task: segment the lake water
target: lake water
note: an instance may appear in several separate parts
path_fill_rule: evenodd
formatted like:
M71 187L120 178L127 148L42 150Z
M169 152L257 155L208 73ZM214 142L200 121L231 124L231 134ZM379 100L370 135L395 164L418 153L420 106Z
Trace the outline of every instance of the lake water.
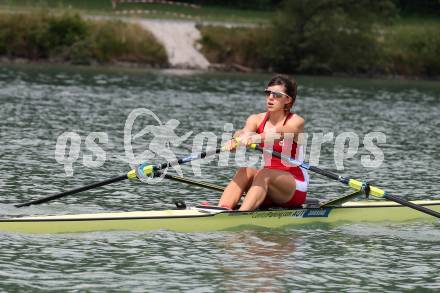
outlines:
M138 292L169 291L222 292L226 291L297 292L400 292L404 291L431 292L440 291L440 222L402 224L353 224L334 227L310 226L272 230L248 230L236 232L176 233L167 231L145 232L102 232L54 235L36 235L1 233L0 274L0 291ZM126 173L131 167L124 160L124 126L129 113L138 107L152 110L163 123L175 118L181 122L176 132L180 136L192 130L191 138L172 149L180 156L191 152L194 137L203 132L211 132L220 138L225 123L232 123L235 129L240 128L249 114L264 111L264 98L262 92L270 75L200 73L177 71L150 71L104 68L95 69L57 66L0 66L0 215L77 213L90 212L146 210L172 208L174 199L195 203L206 200L216 203L219 193L173 182L163 182L152 185L136 182L122 182L41 205L18 209L12 205ZM322 144L319 165L346 175L368 180L390 192L408 199L440 199L440 84L436 82L414 81L393 81L299 77L299 93L295 110L306 119L306 132L312 134L333 132L335 138L343 132L353 132L361 139L357 154L343 161L345 170L336 170L333 143ZM58 136L65 132L76 132L82 139L79 159L73 163L73 176L67 178L63 165L55 161L55 149ZM201 176L194 176L191 166L183 166L184 176L222 185L234 174L235 166L220 166L215 160L201 164ZM361 156L368 153L362 143L364 136L374 131L386 134L386 143L379 145L385 159L378 169L361 165ZM106 155L105 163L98 167L84 166L82 158L92 153L85 147L84 140L91 132L106 132L108 144L100 144ZM321 199L329 199L349 191L343 185L311 173L310 194ZM133 144L136 153L140 153L148 148L148 136ZM154 121L143 116L134 127L138 130ZM155 157L150 162L162 162L163 158Z

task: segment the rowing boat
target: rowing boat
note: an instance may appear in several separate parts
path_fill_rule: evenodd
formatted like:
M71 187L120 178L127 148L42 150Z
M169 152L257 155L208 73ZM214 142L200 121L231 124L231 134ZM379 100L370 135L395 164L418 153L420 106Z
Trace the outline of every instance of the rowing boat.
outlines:
M333 224L352 222L389 222L432 221L440 218L440 200L408 201L398 196L393 195L364 181L338 175L328 170L319 168L286 156L281 153L252 144L250 148L272 155L290 163L337 181L355 190L351 193L325 202L320 202L316 199L309 199L301 208L281 209L271 209L251 211L232 211L212 206L202 206L188 207L184 204L176 204L177 208L172 210L152 211L119 212L88 214L44 216L35 216L11 218L0 218L0 232L51 233L62 233L123 230L145 231L164 229L179 232L197 232L227 230L237 230L250 227L275 228L296 225L305 225L314 223ZM15 205L17 208L43 203L81 192L127 179L136 180L150 175L159 176L162 170L174 165L186 163L225 151L224 147L180 158L174 161L154 165L144 163L125 174L81 187ZM165 173L163 178L224 192L224 187L213 184L171 175ZM387 200L377 201L350 201L361 194Z
M356 223L367 222L388 222L433 221L438 220L431 216L394 202L386 201L349 201L337 206L319 206L312 200L315 204L310 204L302 208L288 209L260 210L249 212L230 211L210 206L199 206L157 211L112 212L106 213L24 217L0 219L0 232L46 233L64 233L102 231L147 231L164 229L179 232L198 232L249 229L253 227L272 228L280 228L289 226L313 224L319 223L328 224ZM415 204L426 207L436 211L440 211L440 200L426 200L424 201L414 201Z

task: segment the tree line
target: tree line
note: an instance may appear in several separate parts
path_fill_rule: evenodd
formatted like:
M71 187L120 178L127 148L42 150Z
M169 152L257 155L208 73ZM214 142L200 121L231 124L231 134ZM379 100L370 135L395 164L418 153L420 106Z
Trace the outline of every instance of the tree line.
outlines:
M175 2L180 2L191 3L199 5L218 6L225 6L233 8L265 10L270 9L277 9L283 1L281 0L222 0L221 2L217 0L175 0ZM394 5L400 13L405 14L428 15L440 15L440 0L392 0ZM381 3L381 0L376 1Z
M407 1L379 0L283 0L278 8L272 24L268 26L251 29L236 28L231 29L206 27L202 29L202 44L204 53L212 63L233 63L257 69L289 73L320 74L332 74L336 73L373 75L380 74L393 75L440 76L440 29L439 20L422 18L417 19L424 24L398 25L401 10L395 3L406 4L405 9L416 5ZM427 6L437 4L438 0L420 0Z

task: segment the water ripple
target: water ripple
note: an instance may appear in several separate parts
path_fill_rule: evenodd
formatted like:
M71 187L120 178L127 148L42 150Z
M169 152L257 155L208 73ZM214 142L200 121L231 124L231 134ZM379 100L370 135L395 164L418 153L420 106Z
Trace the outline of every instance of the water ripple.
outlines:
M440 291L440 244L439 223L407 224L384 224L378 225L357 224L333 228L318 226L296 229L183 234L160 231L149 233L122 232L51 235L1 234L0 287L2 291L108 291L152 292L161 291L176 291L217 292L222 291L305 292ZM264 75L206 74L177 75L170 72L147 72L140 70L87 69L72 67L0 67L0 163L3 169L0 175L1 215L51 214L171 208L175 199L197 202L204 200L216 202L220 193L172 182L152 186L142 183L126 182L67 197L51 203L17 210L13 204L86 184L125 173L130 166L118 158L124 155L123 130L126 117L134 108L145 107L155 112L163 122L173 118L180 120L179 133L210 131L222 134L224 124L228 122L239 128L249 113L264 110L264 98L261 93L268 78ZM299 94L295 110L307 119L306 131L312 133L353 131L361 137L371 131L383 131L388 139L383 148L386 162L378 169L367 169L360 164L360 155L367 153L363 146L354 158L345 160L345 168L340 173L370 180L389 191L407 198L439 198L440 182L438 137L440 133L439 106L440 88L436 83L314 78L299 77ZM54 160L55 140L63 131L76 131L84 139L92 131L107 132L110 142L103 147L108 159L102 167L94 169L83 166L80 159L74 163L74 177L65 177L63 167ZM224 186L234 172L234 168L218 166L215 161L202 163L202 176L195 178ZM346 192L345 187L313 174L310 194L326 200ZM320 165L335 170L332 147L323 146ZM192 140L175 149L180 156L191 151ZM185 176L194 177L191 166L183 166ZM135 148L143 150L148 140L141 141Z

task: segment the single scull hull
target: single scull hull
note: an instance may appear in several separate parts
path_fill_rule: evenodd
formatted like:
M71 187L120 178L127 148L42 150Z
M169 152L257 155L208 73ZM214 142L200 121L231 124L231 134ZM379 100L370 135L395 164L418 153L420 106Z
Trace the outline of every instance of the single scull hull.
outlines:
M142 231L166 229L171 231L186 232L197 232L244 229L252 227L275 228L297 225L305 225L315 223L335 224L342 223L377 222L438 221L438 219L409 208L399 205L393 202L376 201L365 201L361 202L348 202L339 207L321 208L307 208L265 211L243 212L232 212L206 208L193 208L182 210L145 211L69 215L51 216L41 216L14 218L6 218L0 219L0 232L47 233L62 233L123 230ZM440 212L440 200L432 201L413 201L415 203Z

